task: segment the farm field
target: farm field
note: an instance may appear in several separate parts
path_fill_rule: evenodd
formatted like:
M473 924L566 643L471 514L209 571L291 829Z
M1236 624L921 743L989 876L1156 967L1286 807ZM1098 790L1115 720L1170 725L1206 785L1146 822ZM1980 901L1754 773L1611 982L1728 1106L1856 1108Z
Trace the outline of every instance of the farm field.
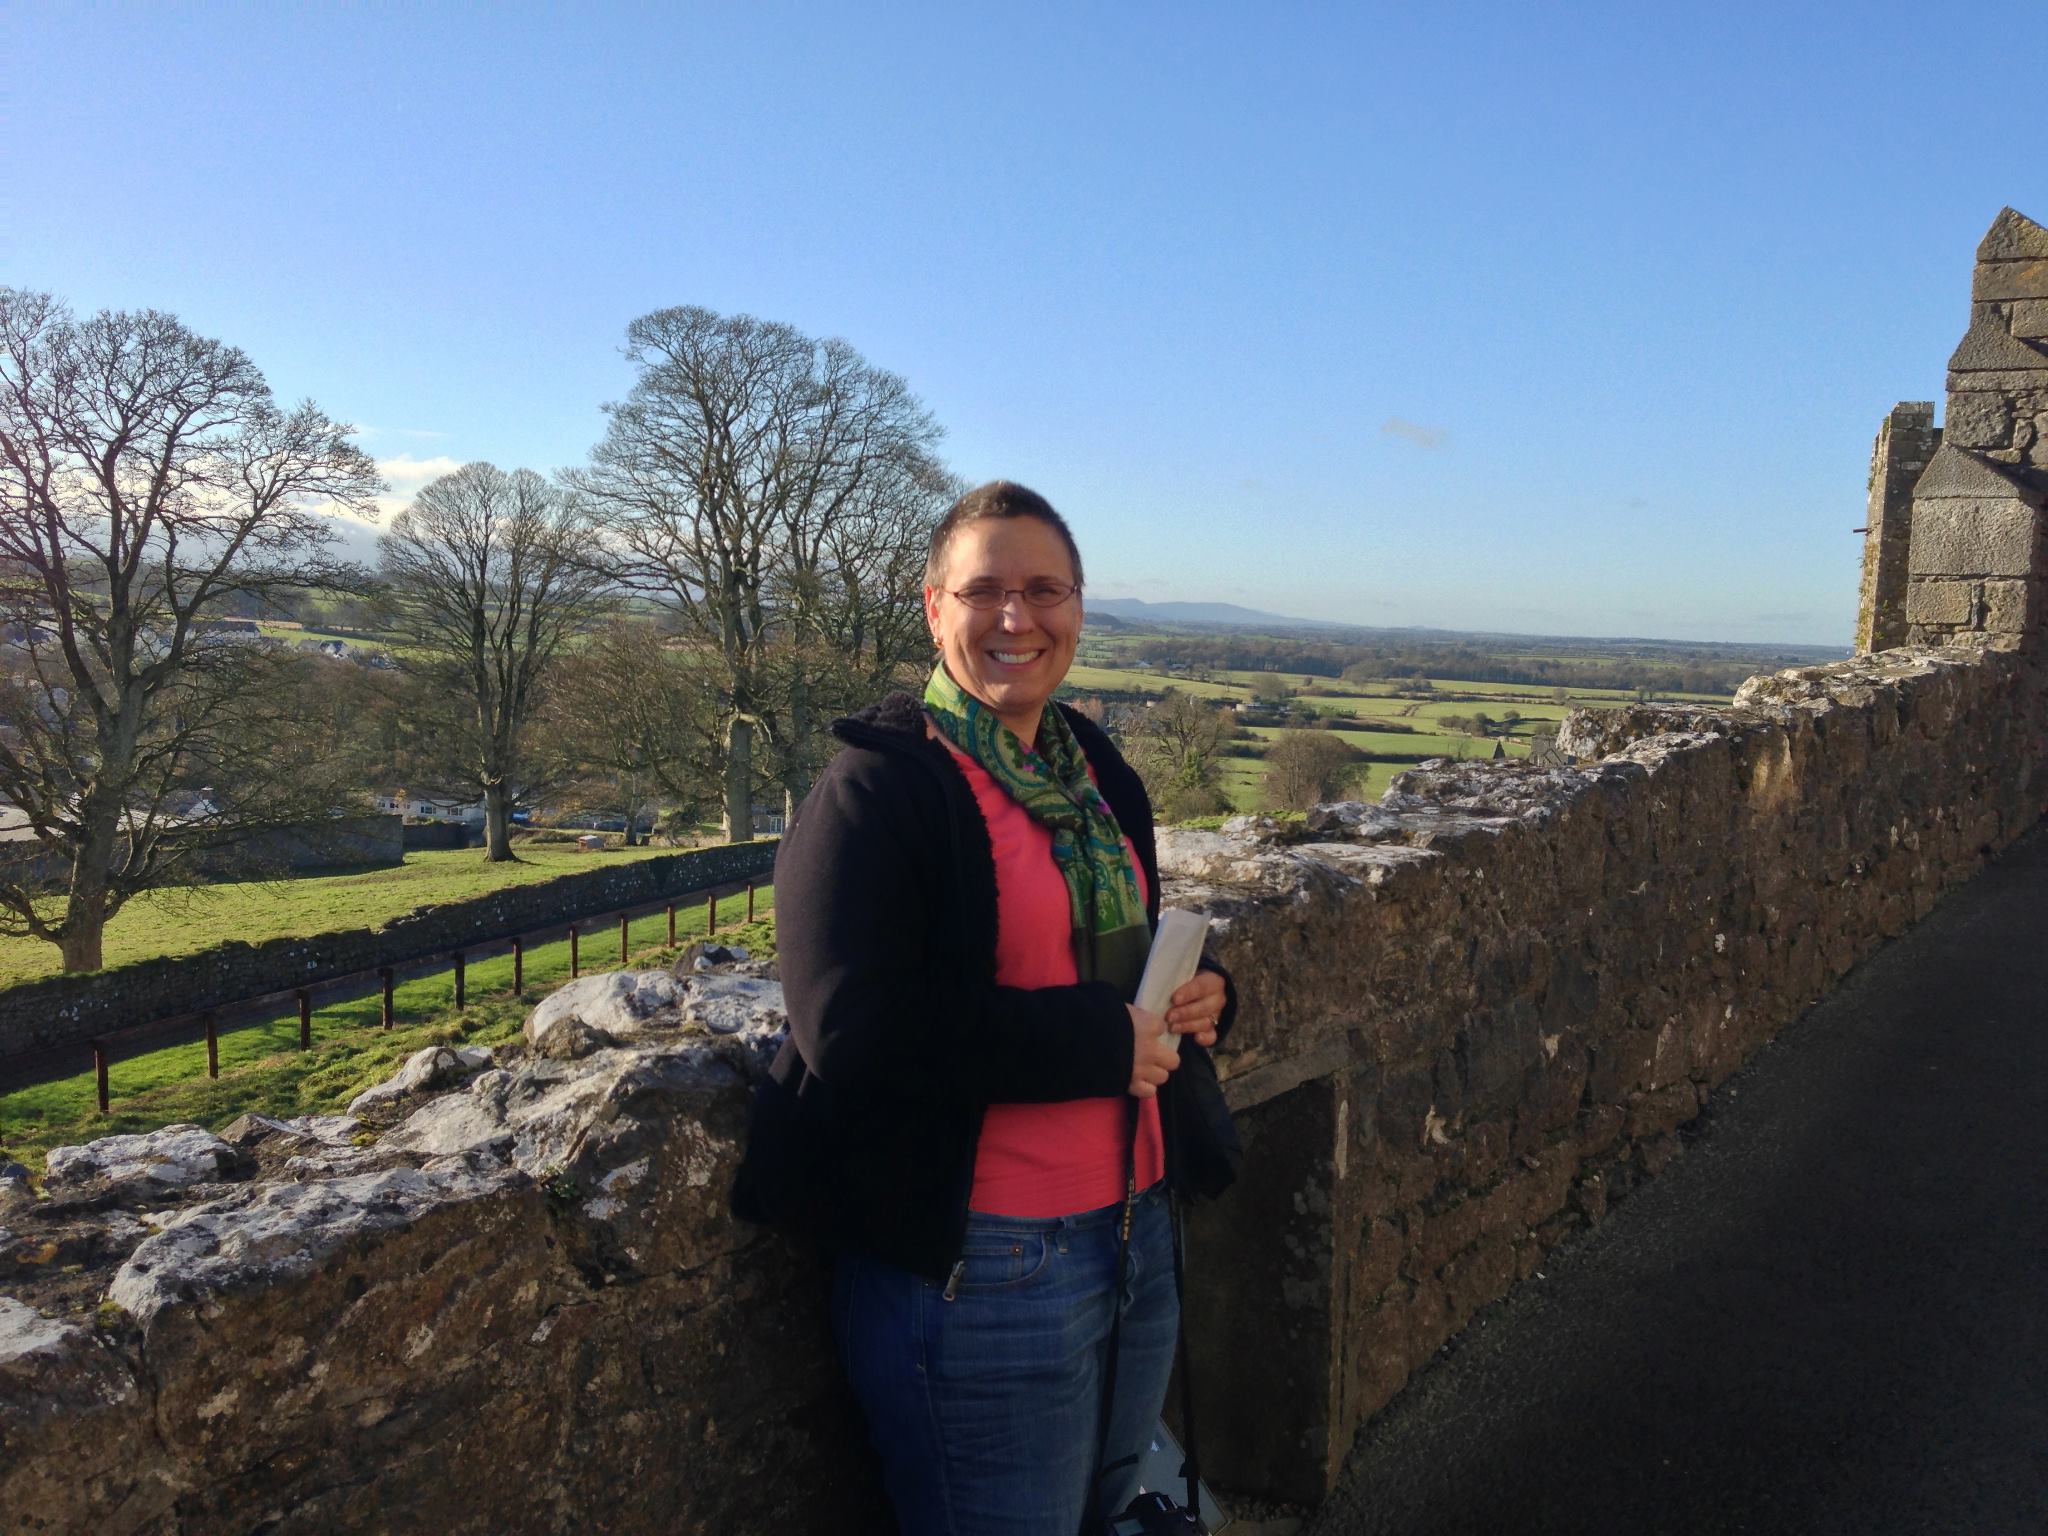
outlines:
M1279 679L1293 694L1320 713L1386 713L1418 701L1397 696L1398 690L1414 690L1415 683L1378 680L1363 683L1316 677L1304 691L1300 673L1218 670L1201 679L1162 670L1077 664L1068 671L1067 691L1163 694L1170 689L1200 697L1236 701L1248 699L1255 681ZM1555 704L1555 687L1434 677L1430 682L1433 691L1456 696L1446 701L1422 700L1425 707L1443 706L1454 712L1474 704L1514 706L1527 715L1533 707L1561 712L1570 707L1609 708L1635 700L1633 689L1568 688L1566 705ZM1655 690L1657 700L1711 704L1729 702L1726 695Z
M47 1148L189 1122L215 1129L249 1111L281 1117L341 1112L356 1093L388 1076L414 1051L433 1044L492 1045L516 1038L532 1006L570 976L567 940L528 948L524 958L525 997L512 997L510 956L477 960L467 967L465 1008L454 1011L451 974L441 971L401 980L394 990L394 1028L380 1028L381 1002L375 994L328 1003L312 1013L313 1049L298 1051L296 1013L256 1023L219 1036L220 1079L207 1078L204 1040L116 1060L109 1070L110 1114L99 1116L91 1072L0 1094L0 1160L17 1159L39 1174ZM773 889L765 884L757 889L757 920L750 924L721 923L718 941L741 946L754 958L773 957ZM632 922L629 939L630 964L641 968L671 964L677 952L666 947L665 915L657 913ZM585 974L619 968L614 930L584 940L579 971ZM704 936L706 910L701 903L677 912L678 948Z
M1498 741L1510 758L1528 756L1533 734L1553 731L1572 708L1610 709L1636 700L1634 689L1570 688L1560 703L1556 687L1494 683L1448 677L1431 679L1431 692L1418 696L1417 684L1378 680L1362 683L1318 677L1290 672L1216 669L1200 679L1161 669L1076 665L1069 672L1066 692L1161 696L1172 690L1223 703L1249 702L1255 684L1279 682L1287 689L1289 706L1312 710L1340 740L1364 753L1397 755L1405 761L1361 763L1354 794L1375 800L1398 773L1429 757L1489 759ZM1266 810L1262 789L1265 767L1260 757L1226 757L1219 784L1235 811ZM1723 695L1658 691L1651 696L1661 701L1714 705L1729 702ZM1255 726L1240 728L1262 746L1286 734L1291 727ZM1446 720L1468 721L1482 713L1491 719L1490 734L1475 734ZM1098 658L1116 652L1097 650Z
M1428 678L1432 690L1480 696L1509 703L1552 702L1557 688L1547 685L1495 682L1443 677ZM1414 680L1399 682L1384 680L1353 682L1340 679L1314 678L1310 690L1364 699L1392 697L1397 691L1419 686ZM1634 700L1633 689L1572 687L1565 690L1573 703L1589 707L1610 706ZM1247 685L1261 676L1279 676L1301 692L1301 674L1234 672L1215 674ZM1722 695L1655 689L1652 694L1659 699L1707 702L1727 702Z
M1170 688L1202 697L1235 701L1250 697L1247 687L1221 682L1201 682L1178 675L1146 670L1089 666L1078 664L1069 669L1064 691L1142 692L1158 695Z
M266 638L293 646L303 642L338 641L352 652L367 654L381 652L388 656L411 655L411 649L380 636L370 637L360 631L342 632L286 621L263 620L258 622L258 632Z
M1346 744L1362 752L1376 754L1396 754L1418 760L1431 757L1456 757L1462 749L1465 756L1475 755L1475 749L1484 746L1486 756L1491 754L1492 743L1459 733L1418 730L1413 733L1347 729L1339 725L1325 728ZM1246 727L1254 738L1269 743L1291 733L1287 727ZM1512 756L1527 752L1527 742L1513 737L1503 737Z
M247 942L380 925L417 907L463 899L597 867L601 862L644 858L675 851L671 849L611 849L585 853L568 844L522 843L515 863L490 865L479 850L442 850L409 852L401 865L352 873L169 889L135 898L107 927L104 954L108 968L161 956L188 954L234 939ZM56 946L27 937L0 937L0 986L58 973L60 967Z

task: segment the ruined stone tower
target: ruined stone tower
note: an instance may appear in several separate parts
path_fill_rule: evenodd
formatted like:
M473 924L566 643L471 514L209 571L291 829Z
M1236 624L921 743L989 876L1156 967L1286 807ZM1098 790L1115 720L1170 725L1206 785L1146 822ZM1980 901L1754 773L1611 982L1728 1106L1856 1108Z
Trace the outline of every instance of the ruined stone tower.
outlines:
M1873 652L1902 644L1978 643L1999 649L2034 648L2048 633L2048 229L2007 207L1995 219L1977 249L1969 327L1948 363L1945 423L1936 430L1926 404L1900 404L1881 429L1873 461L1857 650Z

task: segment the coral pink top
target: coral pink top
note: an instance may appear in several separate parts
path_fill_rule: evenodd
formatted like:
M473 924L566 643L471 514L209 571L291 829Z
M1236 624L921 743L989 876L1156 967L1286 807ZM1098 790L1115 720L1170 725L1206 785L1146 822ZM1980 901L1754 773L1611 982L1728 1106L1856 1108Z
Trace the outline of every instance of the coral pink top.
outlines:
M980 1213L1037 1218L1071 1215L1118 1203L1123 1197L1123 1139L1126 1120L1125 1095L1038 1104L992 1104L986 1112L976 1154L970 1208ZM1078 979L1072 948L1068 889L1052 857L1052 831L1039 823L977 763L946 741L966 777L989 830L997 882L998 925L995 982L1021 988L1073 985ZM1162 1177L1163 1155L1157 1101L1142 1099L1134 1166L1138 1188L1144 1189ZM1144 900L1150 898L1144 871L1127 836L1124 844Z

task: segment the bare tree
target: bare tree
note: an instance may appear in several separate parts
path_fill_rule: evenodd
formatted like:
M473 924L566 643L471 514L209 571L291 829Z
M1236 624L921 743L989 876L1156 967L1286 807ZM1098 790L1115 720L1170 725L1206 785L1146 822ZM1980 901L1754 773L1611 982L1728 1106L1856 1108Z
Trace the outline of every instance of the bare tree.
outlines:
M608 432L570 482L591 497L621 552L628 581L669 605L698 650L723 712L723 813L729 840L751 838L758 737L787 794L797 794L818 760L817 740L843 668L833 651L851 624L893 670L906 628L874 620L871 610L882 598L847 551L855 529L892 530L877 542L890 551L906 541L897 519L937 518L931 489L943 480L930 458L941 431L898 376L871 366L842 340L814 340L786 325L681 306L657 311L630 324L625 352L640 374L626 401L606 405ZM890 589L888 601L915 612L915 584Z
M608 579L595 561L593 530L572 498L530 470L505 471L478 461L427 484L380 542L381 568L389 592L391 626L411 647L409 663L461 706L465 754L485 805L486 859L493 862L511 859L508 816L520 779L522 739L547 674L571 638L592 622L604 606Z
M365 511L381 484L369 459L349 442L350 430L309 403L280 409L259 369L239 350L194 334L167 313L101 313L81 322L50 296L0 287L0 626L12 641L0 670L0 796L17 806L40 854L0 874L0 930L57 943L67 971L99 968L105 923L136 893L190 876L198 857L322 810L320 786L293 761L290 726L266 702L271 670L264 650L212 622L227 605L305 587L359 587L364 573L329 557L331 507Z
M540 721L545 736L540 755L562 761L565 773L582 782L579 799L624 807L627 845L632 845L643 812L651 824L658 799L693 819L717 799L720 722L707 707L707 689L685 657L645 619L618 619L592 635L588 644L563 658Z
M871 701L896 683L923 681L908 674L930 667L931 645L921 600L923 572L932 529L964 487L922 452L868 455L856 482L835 498L814 505L811 517L786 524L780 562L780 609L785 615L790 641L769 654L776 710L771 735L775 776L783 786L786 815L793 816L831 747L824 722Z
M1327 730L1306 729L1286 732L1267 750L1264 794L1269 807L1280 810L1306 810L1317 804L1342 797L1355 782L1360 762L1356 751Z
M1221 790L1222 758L1233 727L1227 714L1198 697L1169 689L1162 698L1128 714L1119 734L1131 762L1145 783L1149 795L1162 820L1181 820L1228 810L1228 800Z

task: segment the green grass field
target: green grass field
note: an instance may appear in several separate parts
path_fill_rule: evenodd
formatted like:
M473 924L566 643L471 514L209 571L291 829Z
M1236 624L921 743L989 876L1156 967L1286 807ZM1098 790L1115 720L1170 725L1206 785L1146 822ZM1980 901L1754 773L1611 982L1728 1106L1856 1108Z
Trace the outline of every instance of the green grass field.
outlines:
M568 844L528 843L517 844L518 859L511 863L487 864L480 850L417 851L406 855L402 865L344 874L310 875L283 880L172 888L138 897L114 917L105 934L104 960L109 968L148 958L192 953L233 939L247 942L380 925L415 908L483 895L492 891L600 867L603 862L643 858L676 851L672 849L609 849L585 853ZM56 946L26 937L0 937L0 986L57 973L60 967Z
M1066 685L1069 689L1083 691L1140 692L1157 695L1172 689L1202 697L1236 701L1250 696L1246 687L1224 682L1198 682L1180 675L1148 670L1087 666L1076 664L1067 673Z
M110 1114L97 1114L94 1079L90 1071L0 1095L0 1161L17 1158L38 1173L48 1148L190 1121L215 1129L248 1110L280 1117L339 1112L360 1090L388 1076L414 1051L431 1044L492 1044L515 1037L532 1005L569 976L569 945L564 940L527 949L524 959L525 998L512 998L510 955L475 962L467 966L464 1010L454 1010L452 973L444 970L401 980L394 990L394 1028L380 1028L381 1000L374 994L321 1006L313 1012L312 1050L297 1050L297 1014L281 1015L219 1037L220 1079L208 1080L203 1040L114 1061L109 1070ZM758 888L754 924L736 924L722 902L719 938L759 957L773 956L773 888ZM633 965L670 964L664 915L658 912L632 923L628 943ZM618 968L616 924L582 938L579 957L582 973ZM704 935L706 912L702 902L677 912L678 946Z

